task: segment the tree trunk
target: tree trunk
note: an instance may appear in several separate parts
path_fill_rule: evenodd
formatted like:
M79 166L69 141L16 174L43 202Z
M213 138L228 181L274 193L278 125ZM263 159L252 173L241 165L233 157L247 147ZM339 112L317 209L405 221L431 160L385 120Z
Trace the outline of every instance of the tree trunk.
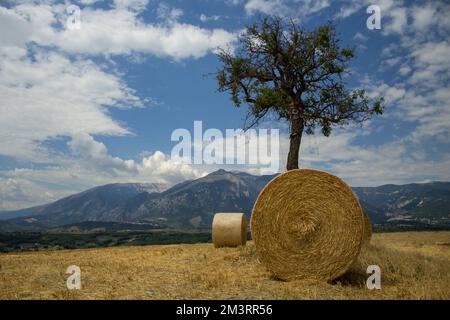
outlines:
M300 116L298 110L293 110L295 111L291 111L291 124L290 141L290 145L287 162L287 170L299 169L299 153L302 135L304 128L304 121Z

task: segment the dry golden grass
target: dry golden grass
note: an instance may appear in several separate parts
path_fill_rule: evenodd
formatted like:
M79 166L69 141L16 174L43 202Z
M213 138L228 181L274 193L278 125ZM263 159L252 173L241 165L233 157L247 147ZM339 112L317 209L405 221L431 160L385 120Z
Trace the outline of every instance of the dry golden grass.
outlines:
M409 232L374 234L371 244L365 247L359 259L349 272L332 284L309 281L282 282L277 280L258 262L252 241L245 247L216 249L210 244L129 247L6 254L0 254L0 299L7 299L450 299L450 232ZM365 285L367 277L365 270L371 264L380 265L382 273L382 290L368 290ZM67 267L73 264L81 267L82 290L70 290L66 289Z

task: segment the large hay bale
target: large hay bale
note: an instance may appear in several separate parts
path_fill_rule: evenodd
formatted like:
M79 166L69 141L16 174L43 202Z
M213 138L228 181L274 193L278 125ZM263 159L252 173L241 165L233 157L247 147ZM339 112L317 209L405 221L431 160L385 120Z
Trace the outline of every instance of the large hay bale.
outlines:
M344 274L356 259L360 251L363 239L364 227L363 214L359 202L350 187L338 177L325 172L309 169L299 169L289 171L276 177L266 185L258 197L253 209L251 220L251 232L260 261L277 277L284 280L305 279L316 279L330 281Z
M364 218L364 241L365 243L369 243L371 239L372 233L372 223L370 218L366 212L363 212Z
M235 247L246 244L246 219L244 213L216 213L213 219L212 228L212 239L215 247Z

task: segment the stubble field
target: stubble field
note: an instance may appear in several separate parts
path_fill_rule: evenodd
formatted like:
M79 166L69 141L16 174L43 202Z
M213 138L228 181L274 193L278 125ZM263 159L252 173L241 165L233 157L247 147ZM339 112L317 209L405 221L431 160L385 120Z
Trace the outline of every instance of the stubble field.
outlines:
M212 244L166 245L123 247L0 254L0 299L450 299L450 231L437 232L374 233L371 243L364 248L357 262L344 276L332 283L326 283L308 280L288 282L276 280L258 261L252 241L246 247L236 248L214 249ZM378 265L381 269L381 290L369 290L366 286L366 269L368 265ZM81 290L68 290L66 286L67 277L66 270L69 265L78 265L81 270Z

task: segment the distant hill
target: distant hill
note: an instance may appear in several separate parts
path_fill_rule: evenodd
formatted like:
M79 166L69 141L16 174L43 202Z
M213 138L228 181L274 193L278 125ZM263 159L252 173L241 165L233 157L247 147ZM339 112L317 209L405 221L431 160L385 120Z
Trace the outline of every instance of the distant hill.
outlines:
M50 204L12 212L0 213L0 231L34 230L72 228L80 224L83 230L88 226L102 227L102 223L117 222L116 228L122 225L129 227L132 223L134 228L166 228L177 229L210 228L214 212L243 212L250 218L251 210L260 190L275 176L257 176L242 172L219 170L201 178L183 182L168 189L166 185L154 184L113 184L94 188L62 199ZM390 185L375 187L361 187L353 188L359 199L363 208L377 225L404 225L419 229L425 226L450 226L450 182L433 182L424 184Z
M66 225L73 225L84 221L109 222L141 222L164 228L186 229L191 228L209 228L211 224L214 213L220 211L240 211L250 215L253 204L261 189L274 176L256 176L241 172L230 172L223 170L219 170L199 179L183 182L163 191L157 192L160 185L125 184L116 184L97 187L72 196L67 197L47 205L6 213L8 217L17 217L0 222L0 231L33 230L52 229Z
M69 196L49 204L20 210L4 212L0 212L0 220L10 220L5 222L0 221L0 230L17 229L38 229L86 221L111 221L108 216L109 212L128 199L136 195L144 193L160 192L166 189L168 185L152 183L148 184L136 183L117 183L96 187L74 195Z
M450 219L450 182L431 182L429 183L398 185L385 185L378 187L362 187L353 189L362 203L377 209L377 211L382 212L386 221L405 220L417 219L423 221L433 221L446 220Z

